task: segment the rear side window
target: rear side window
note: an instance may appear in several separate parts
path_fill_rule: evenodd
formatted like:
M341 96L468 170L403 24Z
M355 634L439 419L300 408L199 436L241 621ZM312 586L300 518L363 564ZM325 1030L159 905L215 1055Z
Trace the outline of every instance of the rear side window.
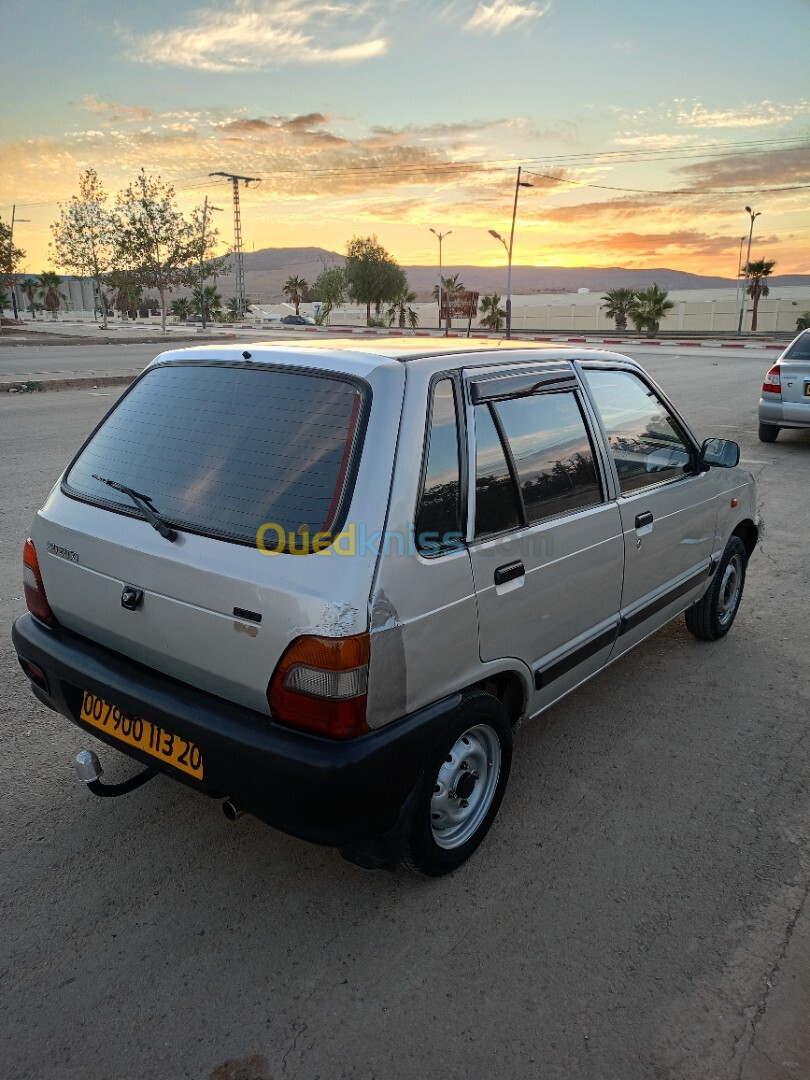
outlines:
M424 480L416 528L418 548L426 554L459 547L463 534L461 523L461 474L457 414L453 381L446 378L435 383L432 395L430 427Z
M192 364L159 366L148 371L114 409L75 460L66 477L67 492L137 514L130 498L95 479L94 474L127 486L148 499L159 514L174 525L192 531L253 544L260 526L272 522L286 535L335 531L348 500L365 407L362 385L344 378L258 367Z
M491 414L491 405L484 404L475 406L476 458L476 495L475 532L476 536L490 535L514 528L521 524L521 515L509 466L500 437Z

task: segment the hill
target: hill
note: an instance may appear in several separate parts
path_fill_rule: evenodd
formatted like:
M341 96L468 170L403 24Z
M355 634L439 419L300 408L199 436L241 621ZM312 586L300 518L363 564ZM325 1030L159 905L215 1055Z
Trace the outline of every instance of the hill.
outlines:
M543 293L570 293L582 288L601 293L608 289L623 287L633 289L646 288L654 282L666 290L712 289L734 287L736 279L716 276L703 276L665 268L640 269L580 267L556 267L517 265L512 269L512 292L516 295ZM326 266L343 265L346 257L338 253L315 247L302 248L268 248L243 254L247 295L256 302L275 303L284 299L282 291L285 280L292 275L301 277L311 284ZM502 295L506 292L506 267L485 267L450 263L442 268L445 275L457 275L465 287L483 293L497 292ZM437 266L404 266L410 286L420 300L429 301L437 281ZM771 286L810 286L810 275L780 275L768 279ZM234 294L234 274L218 277L217 288L226 296Z

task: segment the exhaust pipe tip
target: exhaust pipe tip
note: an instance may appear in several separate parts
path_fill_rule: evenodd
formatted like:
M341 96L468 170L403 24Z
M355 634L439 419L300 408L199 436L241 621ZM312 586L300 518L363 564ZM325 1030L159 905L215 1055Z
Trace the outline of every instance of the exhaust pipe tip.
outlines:
M245 813L240 806L231 799L225 799L222 805L223 812L225 816L229 821L234 822Z

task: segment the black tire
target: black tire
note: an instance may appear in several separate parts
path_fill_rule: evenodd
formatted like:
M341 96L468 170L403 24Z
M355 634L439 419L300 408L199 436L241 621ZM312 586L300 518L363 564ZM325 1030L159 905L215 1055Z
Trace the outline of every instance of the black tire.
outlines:
M408 843L403 858L404 864L412 870L430 876L440 876L454 870L469 858L484 838L496 816L508 781L512 755L512 731L507 711L495 697L481 691L473 691L465 696L427 764L421 790L418 795Z
M702 599L684 613L687 627L694 636L703 640L714 641L724 637L733 624L743 594L748 557L745 546L737 536L731 536L709 587Z
M758 432L759 440L766 443L772 443L777 439L780 429L778 426L760 422Z

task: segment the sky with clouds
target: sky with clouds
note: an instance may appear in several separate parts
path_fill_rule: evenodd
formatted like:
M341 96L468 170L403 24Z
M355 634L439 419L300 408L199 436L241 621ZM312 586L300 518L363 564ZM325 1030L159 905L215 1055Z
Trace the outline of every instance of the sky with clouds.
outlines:
M215 215L223 252L233 239L230 186L208 174L219 171L262 179L241 192L244 248L316 246L342 252L352 235L375 234L401 263L435 264L438 244L430 228L444 233L443 264L500 264L505 251L487 230L509 233L518 165L531 188L520 188L514 248L515 264L663 267L734 277L749 222L746 203L758 211L751 257L777 259L777 273L810 273L810 1L690 0L667 6L635 0L375 0L234 0L230 3L150 0L124 5L115 0L19 0L4 9L0 139L0 216L7 222L16 203L15 241L26 250L28 271L49 267L49 226L78 186L79 173L92 166L112 196L144 169L174 184L180 205L189 210L207 197L224 211Z

